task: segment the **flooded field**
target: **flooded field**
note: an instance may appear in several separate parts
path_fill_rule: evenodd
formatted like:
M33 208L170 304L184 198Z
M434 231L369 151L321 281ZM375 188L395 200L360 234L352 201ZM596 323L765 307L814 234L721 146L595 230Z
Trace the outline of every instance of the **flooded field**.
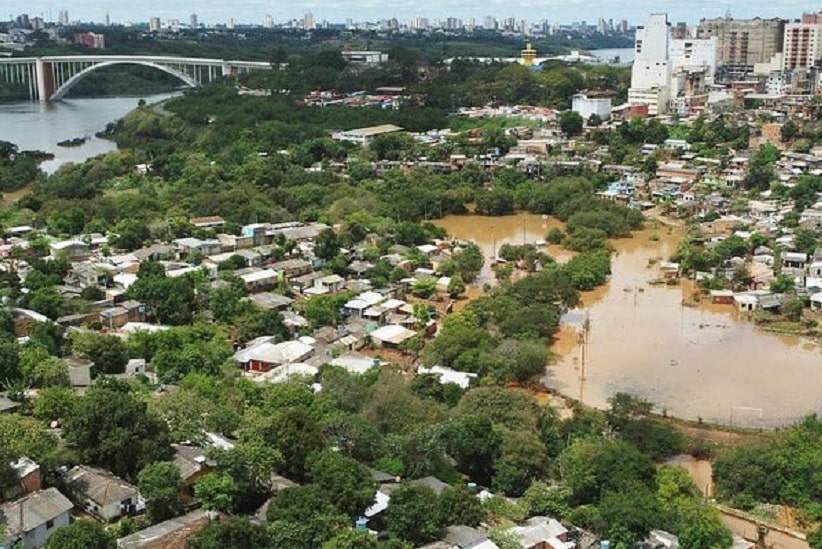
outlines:
M521 213L515 215L500 217L494 217L474 215L466 216L448 216L433 223L447 230L450 236L474 242L482 249L485 260L478 282L480 284L496 282L491 268L492 258L496 257L499 247L504 244L521 245L525 243L533 243L544 240L550 229L555 227L563 228L563 224L557 219L530 214ZM558 260L562 259L562 250L558 247L550 246L545 249ZM565 256L569 255L566 251Z
M652 286L648 283L659 276L654 261L669 259L680 237L676 229L661 228L639 232L633 238L616 241L611 283L583 296L583 308L567 313L554 350L562 356L544 378L546 385L590 405L605 407L607 398L619 391L631 392L653 401L659 409L678 417L749 426L772 427L791 423L810 411L822 411L822 354L818 345L796 338L763 332L737 314L732 305L688 307L681 303L693 293L692 285ZM452 236L477 241L489 258L502 242L521 243L540 240L557 221L530 214L498 218L451 216L439 222ZM590 319L590 331L587 339L584 380L581 371L580 329L586 316ZM483 277L493 278L488 267Z

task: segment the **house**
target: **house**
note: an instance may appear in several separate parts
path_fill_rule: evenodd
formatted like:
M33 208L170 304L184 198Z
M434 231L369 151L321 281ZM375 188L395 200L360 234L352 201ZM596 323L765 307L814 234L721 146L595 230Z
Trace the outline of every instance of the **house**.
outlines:
M249 296L247 299L251 301L264 310L282 310L290 308L294 301L292 298L282 295L269 292L262 292Z
M197 228L210 228L219 227L225 225L225 220L220 216L206 216L202 217L194 217L189 220L190 224Z
M301 362L310 356L314 351L313 346L297 341L287 341L279 343L272 342L273 337L263 337L253 341L245 348L235 353L234 358L244 370L256 372L266 372L279 365L297 362Z
M122 307L117 306L104 309L100 311L99 318L101 325L106 328L111 329L121 328L124 325L129 321L129 317L128 310Z
M137 488L109 472L83 465L78 465L69 470L63 479L67 488L71 493L72 500L81 508L88 513L105 521L110 521L124 515L134 514L138 510L139 497Z
M203 477L214 469L216 462L206 455L206 451L203 447L178 444L173 444L174 454L172 461L178 468L182 479L190 496L193 495L193 485Z
M370 333L370 337L379 347L386 348L397 348L405 341L417 335L414 331L410 330L398 325L387 325L377 329Z
M510 533L517 539L519 544L522 549L570 549L574 547L574 543L567 541L568 537L568 530L563 525L553 518L537 516L529 519L521 526L514 526L505 531Z
M734 304L734 295L733 291L729 290L711 290L710 292L711 304Z
M793 252L785 252L782 257L783 268L800 269L804 269L807 262L808 258L807 254L803 253Z
M814 294L810 297L810 306L811 310L818 311L822 311L822 292Z
M204 240L192 237L177 238L173 242L183 253L188 255L197 252L205 256L212 255L218 253L222 250L222 245L219 240L212 239Z
M379 359L374 359L356 352L350 352L333 359L329 364L333 366L340 367L353 374L363 374L375 367L379 367L380 363Z
M0 499L4 499L9 500L24 494L32 493L42 489L42 475L40 466L35 462L26 456L22 456L17 461L12 464L18 479L16 483L6 487L0 487Z
M456 525L445 528L443 534L442 539L450 549L498 549L500 548L481 531L475 528L463 525Z
M86 258L89 254L89 245L82 241L75 239L59 241L57 241L50 243L50 249L53 256L62 255L71 260L77 260Z
M117 540L117 549L182 549L186 547L186 540L205 526L211 519L207 511L197 510L182 516L173 518L126 536Z
M43 547L50 536L59 528L68 525L70 521L70 512L73 507L72 503L54 487L34 492L16 500L0 505L0 523L5 526L5 534L0 536L0 545L20 547L26 549Z
M438 377L441 384L452 383L464 389L468 389L472 381L478 377L477 373L464 372L441 366L434 366L430 368L421 367L418 368L418 374L423 375L433 375Z
M64 361L67 365L70 382L72 387L76 389L83 389L91 386L92 379L91 376L91 369L93 365L92 361L75 357L69 357L64 359Z
M243 282L248 290L251 291L258 289L269 288L275 285L279 279L278 273L271 269L262 269L239 275L239 277Z

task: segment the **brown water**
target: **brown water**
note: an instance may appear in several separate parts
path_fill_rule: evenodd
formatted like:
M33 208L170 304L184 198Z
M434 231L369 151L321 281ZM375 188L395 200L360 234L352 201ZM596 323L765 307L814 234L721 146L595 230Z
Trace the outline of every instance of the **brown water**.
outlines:
M658 267L649 265L649 260L666 260L674 251L680 236L675 229L660 228L638 232L633 238L615 241L618 252L613 258L613 274L609 284L583 295L584 309L566 313L554 350L562 356L543 379L547 386L597 407L606 407L608 398L620 390L650 399L661 410L678 417L749 426L776 426L792 423L810 411L822 412L822 354L818 345L801 339L763 332L737 314L733 305L686 307L681 304L693 294L692 286L652 286L647 282L659 276ZM525 241L540 240L558 222L535 215L521 214L507 217L451 216L437 223L455 237L477 241L489 258L502 242L521 243L525 226ZM581 381L579 330L587 313L591 322L586 350L584 384ZM483 277L493 279L489 267Z
M543 241L551 228L563 228L563 224L558 219L530 214L521 213L509 216L493 217L476 215L460 216L449 216L433 222L446 230L450 236L461 239L474 242L482 249L485 262L478 280L478 284L495 283L492 267L492 263L501 245L506 244L519 245ZM556 246L548 246L544 249L559 261L571 257L569 253Z

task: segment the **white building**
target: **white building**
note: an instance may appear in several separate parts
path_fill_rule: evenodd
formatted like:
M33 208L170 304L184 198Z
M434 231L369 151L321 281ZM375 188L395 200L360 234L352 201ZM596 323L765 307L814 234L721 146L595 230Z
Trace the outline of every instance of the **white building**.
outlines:
M0 505L0 523L5 525L5 533L0 536L0 544L10 546L19 540L19 545L13 545L24 549L36 549L44 546L47 540L57 529L68 525L70 521L70 512L73 508L73 504L55 488L49 488L45 490L36 491L16 500Z
M666 14L652 14L647 24L637 28L635 43L636 56L632 69L632 78L628 98L630 104L648 104L650 115L663 114L674 102L680 110L683 105L688 105L690 97L707 94L707 87L713 84L717 66L717 37L700 39L692 38L672 38L670 27Z
M670 95L669 85L671 74L671 68L669 56L670 25L667 19L667 14L652 14L645 26L637 26L635 41L635 59L632 67L631 84L628 96L628 102L632 104L648 104L650 116L665 113Z
M715 36L707 39L672 39L669 43L669 58L672 72L682 69L689 70L705 70L706 82L712 85L717 65L717 40Z
M584 91L574 95L572 99L572 110L580 115L586 121L594 114L598 115L603 120L607 120L611 117L612 103L610 96L597 95L589 94Z

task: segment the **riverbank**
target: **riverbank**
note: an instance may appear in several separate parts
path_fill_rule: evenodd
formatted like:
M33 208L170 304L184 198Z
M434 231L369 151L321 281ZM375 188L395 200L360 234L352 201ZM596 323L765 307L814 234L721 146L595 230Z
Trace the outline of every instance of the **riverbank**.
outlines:
M41 163L39 168L49 175L66 163L80 163L91 157L117 150L117 145L112 141L98 137L96 133L106 128L107 124L118 120L137 107L140 97L118 97L101 99L69 99L56 102L38 102L24 101L0 104L0 128L7 128L6 132L0 131L0 139L13 142L22 150L38 150L53 154L52 158ZM79 135L88 136L82 145L71 147L58 146L58 142L75 139ZM147 102L153 103L179 94L171 93L144 97Z

